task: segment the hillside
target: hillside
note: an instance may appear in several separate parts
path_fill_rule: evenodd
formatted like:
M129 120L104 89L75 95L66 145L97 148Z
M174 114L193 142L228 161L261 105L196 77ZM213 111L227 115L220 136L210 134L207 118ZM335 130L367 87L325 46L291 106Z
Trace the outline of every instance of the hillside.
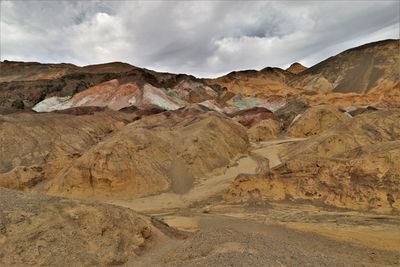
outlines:
M329 58L313 66L301 73L290 81L289 85L319 92L363 93L362 94L386 88L392 88L399 82L400 72L400 40L386 40L372 43L347 50L335 56Z
M206 83L213 85L217 85L228 90L229 91L237 94L241 94L258 97L266 97L270 95L274 95L285 96L289 94L298 94L303 92L303 90L289 86L287 82L294 78L295 74L279 68L274 68L268 67L258 71L254 70L236 71L230 73L224 76L218 77L220 78L206 80Z
M294 74L297 74L304 71L308 69L308 68L297 62L296 62L292 64L291 65L290 67L285 70L288 71Z
M347 106L385 105L396 106L400 98L399 86L400 68L400 40L385 40L350 49L327 59L307 69L299 63L294 63L286 70L278 68L267 67L259 71L255 70L235 71L215 79L198 79L190 75L182 74L162 73L118 62L80 67L70 64L44 64L33 62L17 62L5 61L0 63L0 113L5 114L23 110L29 110L44 99L34 111L48 111L86 105L107 106L116 109L132 106L152 106L178 108L190 103L201 103L213 109L220 110L226 108L233 111L254 105L275 109L290 98L295 97L313 105L328 103L343 108ZM138 88L133 91L128 88Z
M184 79L194 79L194 76L176 74L160 73L145 69L135 67L125 63L118 62L80 67L70 64L44 64L33 62L19 62L5 61L0 63L0 113L5 114L23 110L29 110L35 105L46 98L57 97L70 97L84 90L105 82L115 79L122 79L124 84L128 78L136 84L141 85L148 83L157 87L167 87L175 85Z

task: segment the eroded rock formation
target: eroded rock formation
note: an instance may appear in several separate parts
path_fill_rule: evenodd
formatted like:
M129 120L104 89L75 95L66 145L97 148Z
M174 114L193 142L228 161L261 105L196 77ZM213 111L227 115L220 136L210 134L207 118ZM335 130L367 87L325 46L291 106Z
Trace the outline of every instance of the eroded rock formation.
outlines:
M144 249L148 247L158 239L164 236L146 217L139 215L132 210L110 205L85 202L16 191L0 188L0 265L7 266L45 265L58 266L100 266L121 265L141 254Z

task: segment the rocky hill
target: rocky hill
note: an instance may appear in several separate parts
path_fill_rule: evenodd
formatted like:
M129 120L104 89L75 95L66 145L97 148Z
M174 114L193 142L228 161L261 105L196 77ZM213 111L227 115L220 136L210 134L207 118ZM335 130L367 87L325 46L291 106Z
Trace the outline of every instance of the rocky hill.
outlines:
M99 204L19 192L0 188L0 264L4 266L24 266L28 265L41 266L91 266L96 265L100 266L121 265L132 259L137 257L159 240L167 236L155 226L150 218L140 215L129 209L103 204ZM164 227L163 231L169 233L174 234L173 230Z
M46 64L5 61L0 63L0 113L5 114L23 110L29 110L38 103L46 99L50 98L50 100L44 107L48 106L49 102L52 104L57 104L84 90L114 79L119 79L123 85L129 81L139 86L142 86L147 83L158 88L167 88L172 87L185 80L196 80L193 76L181 74L160 73L145 69L138 68L125 63L118 62L80 67L70 64ZM61 99L52 97L62 97Z
M282 163L268 171L252 176L247 177L239 176L228 190L225 197L231 201L239 201L248 200L252 195L271 200L293 199L300 200L311 200L317 203L344 208L354 209L373 210L377 212L398 212L400 200L400 145L400 110L391 110L389 111L377 111L360 115L343 121L317 135L289 147L287 151L281 154Z
M293 63L290 67L285 70L288 71L294 74L297 74L304 71L308 69L308 68L297 62Z
M217 85L237 94L241 94L258 97L267 97L273 95L285 96L289 94L298 94L304 91L302 90L288 85L289 81L296 75L291 72L278 68L267 67L259 71L253 70L239 71L235 71L221 77L214 79L206 80L207 83L211 85Z
M258 71L254 70L236 71L215 79L198 79L192 76L183 74L161 73L118 62L80 67L70 64L47 64L4 61L0 63L0 112L5 114L23 110L49 111L80 106L106 106L116 110L130 106L135 106L140 108L152 106L170 109L178 108L191 103L201 103L210 108L217 110L227 109L233 111L260 106L273 110L280 108L285 101L294 96L313 105L328 103L343 108L347 106L384 105L388 104L394 106L400 99L400 71L399 40L386 40L369 44L348 50L307 69L299 63L295 63L286 70L268 67Z
M3 116L0 122L2 129L0 136L2 143L0 161L0 186L20 190L46 192L63 195L73 195L82 197L133 196L143 196L169 190L180 190L181 183L191 186L195 179L203 177L215 170L229 165L237 156L247 153L248 139L245 128L226 117L201 106L195 106L174 111L162 113L138 119L137 114L112 111L100 111L93 114L81 115L49 113L45 114L18 114Z
M390 89L395 87L399 83L400 71L400 40L386 40L360 46L345 51L335 56L329 58L317 64L302 72L290 81L289 85L319 92L366 93L386 88Z

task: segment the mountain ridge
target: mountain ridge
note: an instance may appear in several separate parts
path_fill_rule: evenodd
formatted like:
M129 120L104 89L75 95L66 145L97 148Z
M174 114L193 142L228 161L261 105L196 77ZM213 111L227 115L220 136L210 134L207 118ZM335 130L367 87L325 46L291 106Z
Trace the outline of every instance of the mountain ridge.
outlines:
M400 54L395 53L400 49L400 40L390 39L366 44L346 50L319 63L307 69L298 63L294 63L286 70L275 67L266 67L260 70L249 70L233 71L220 77L211 79L197 78L192 75L161 72L138 67L122 62L114 62L90 65L82 67L67 63L53 64L44 64L36 62L4 61L0 63L0 113L10 113L31 108L43 100L53 97L72 97L76 94L93 87L112 80L117 79L121 85L132 83L140 87L148 84L161 90L166 94L171 94L180 99L185 98L190 98L190 103L199 103L203 101L212 101L206 105L222 108L236 95L254 98L263 99L277 96L287 98L294 95L313 102L321 97L325 93L333 93L327 97L334 102L334 93L355 93L360 95L360 104L372 104L368 93L379 94L385 96L394 94L396 99L400 73L400 68L396 68L396 64L400 65ZM204 96L208 90L213 97ZM350 98L344 94L341 98Z

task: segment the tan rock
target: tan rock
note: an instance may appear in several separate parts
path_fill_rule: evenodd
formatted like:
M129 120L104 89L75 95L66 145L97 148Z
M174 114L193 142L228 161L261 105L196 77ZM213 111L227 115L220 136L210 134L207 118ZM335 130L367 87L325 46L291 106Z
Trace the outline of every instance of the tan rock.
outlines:
M0 138L1 142L0 151L0 174L9 172L18 167L42 166L47 176L53 176L57 172L66 164L80 155L85 151L111 133L117 130L122 122L128 122L135 119L137 115L107 110L85 115L76 115L54 113L44 114L24 113L0 116Z
M281 131L281 128L280 123L275 120L269 119L265 120L263 120L259 122L254 125L249 129L248 130L249 139L252 141L264 141L276 138L280 135Z
M284 183L279 183L273 182L267 177L270 175L262 175L258 174L254 175L242 175L244 174L238 176L235 180L230 186L223 196L225 201L233 203L239 203L254 202L262 200L280 200L285 199L285 192Z
M227 88L228 91L249 96L264 97L264 98L273 95L286 96L290 94L298 94L305 91L301 89L292 87L287 84L294 76L295 74L279 68L274 68L268 67L259 71L253 70L235 71L223 76L213 79L204 80L208 85L218 85L223 88Z
M110 205L85 202L16 191L0 188L0 266L24 266L28 265L41 266L106 266L123 264L142 253L143 249L160 238L167 238L151 222L148 218L139 215L130 209ZM164 232L169 230L165 227Z
M400 63L400 40L384 40L367 44L347 50L335 56L329 58L317 64L295 76L288 84L292 86L320 92L331 92L350 93L350 92L363 94L374 91L378 88L383 87L392 88L395 83L399 82L400 70L398 67Z
M322 158L314 156L305 156L288 160L283 164L273 169L271 173L264 175L242 175L236 178L225 194L224 199L229 202L250 202L260 200L281 200L285 199L300 200L310 200L317 204L360 210L371 210L382 213L400 212L400 141L393 141L361 147L341 156L326 158Z
M331 106L325 105L320 106L312 107L308 109L302 114L296 117L287 130L287 135L291 137L305 137L310 136L317 135L330 128L334 126L338 123L350 119L349 115L343 113L336 108Z
M46 179L45 173L42 167L38 166L34 166L24 167L19 166L6 173L0 173L0 187L2 187L19 190L30 190L38 184Z
M350 119L346 120L339 124L337 126L327 130L318 136L314 136L304 141L294 145L290 148L290 152L288 156L292 158L301 156L306 154L326 157L334 156L356 148L360 146L382 142L400 140L400 109L392 109L394 110L379 111L362 114Z
M170 115L162 114L150 116L126 126L116 134L94 146L73 162L72 166L64 169L47 186L49 193L82 197L109 197L144 196L162 192L170 189L177 192L185 191L181 187L189 188L196 178L203 177L218 169L227 165L237 156L247 151L248 143L248 137L243 127L214 112L210 112L194 115L181 114L180 119L176 112L169 112ZM169 117L165 121L165 116Z
M300 199L307 199L320 201L328 205L354 209L371 209L381 212L385 212L400 211L400 141L392 141L360 147L345 154L329 158L321 158L314 156L304 157L287 161L285 164L275 169L271 181L280 184L285 190L285 194L291 198Z
M227 201L236 202L247 202L255 199L268 200L280 200L284 199L301 200L309 200L316 204L321 204L343 208L366 210L383 213L400 212L400 114L398 110L365 113L344 122L319 135L300 142L288 149L286 156L282 157L283 163L273 168L268 173L255 175L239 175L229 188L224 197Z
M297 74L302 72L308 69L308 68L297 62L294 63L288 68L286 70L294 74Z

